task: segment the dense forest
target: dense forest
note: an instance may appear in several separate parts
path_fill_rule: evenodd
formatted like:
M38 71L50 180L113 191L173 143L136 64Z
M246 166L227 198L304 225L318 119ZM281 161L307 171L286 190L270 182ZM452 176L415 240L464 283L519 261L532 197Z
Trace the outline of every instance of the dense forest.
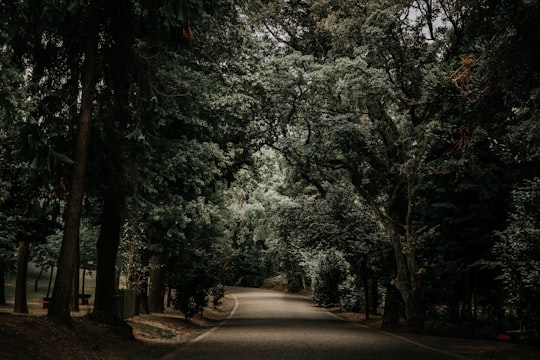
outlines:
M137 291L147 311L162 312L165 284L176 290L172 305L189 315L200 311L210 293L221 294L225 285L259 286L268 278L285 279L290 292L311 288L316 303L384 317L384 326L394 327L402 316L410 329L420 332L427 321L465 329L472 337L518 329L524 342L537 343L540 339L540 114L540 0L199 0L41 0L0 1L0 302L5 303L4 277L16 273L15 312L27 312L25 282L28 261L56 273L48 317L57 321L70 321L70 310L78 308L79 268L96 270L93 316L106 322L119 322L113 300L119 286Z

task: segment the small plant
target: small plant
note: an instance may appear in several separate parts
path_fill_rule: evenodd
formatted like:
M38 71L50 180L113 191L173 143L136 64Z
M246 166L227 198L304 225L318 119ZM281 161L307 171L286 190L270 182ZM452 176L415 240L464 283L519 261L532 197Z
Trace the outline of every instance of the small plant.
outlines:
M207 305L208 301L207 293L202 288L198 287L188 292L177 292L176 296L174 299L174 307L179 310L184 314L186 321L188 321L197 314L202 314L204 307Z
M215 308L220 305L221 305L221 300L224 298L225 294L225 286L222 284L218 284L211 290L213 298L213 304L214 308Z

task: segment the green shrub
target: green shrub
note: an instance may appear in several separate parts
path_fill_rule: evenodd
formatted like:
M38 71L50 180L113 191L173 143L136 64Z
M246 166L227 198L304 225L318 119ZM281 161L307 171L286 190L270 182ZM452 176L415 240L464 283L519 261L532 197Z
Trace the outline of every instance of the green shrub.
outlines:
M315 273L312 280L313 298L319 305L326 306L330 306L340 304L340 295L339 286L346 276L346 261L334 251L328 253L322 254L315 266Z
M296 275L298 276L289 276L287 280L287 288L288 292L292 293L296 293L303 289L302 282L300 276Z
M204 308L208 303L208 299L206 291L201 287L196 287L187 292L185 288L180 291L177 291L176 295L173 300L174 308L180 310L188 321L195 315L202 312Z
M339 286L340 302L340 306L341 310L347 311L356 312L360 311L361 304L361 300L365 300L359 290L357 285L357 281L356 277L352 275L348 275L345 279Z
M220 305L221 303L221 299L223 299L225 295L225 287L224 285L220 283L215 286L211 289L212 299L213 306L216 307Z

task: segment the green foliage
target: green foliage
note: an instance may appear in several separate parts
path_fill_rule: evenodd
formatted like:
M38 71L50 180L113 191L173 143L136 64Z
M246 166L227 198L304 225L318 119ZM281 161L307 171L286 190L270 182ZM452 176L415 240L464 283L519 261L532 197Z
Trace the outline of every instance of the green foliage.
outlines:
M347 264L343 259L342 255L334 250L330 250L326 252L322 252L313 259L313 263L311 266L311 276L313 295L314 301L323 306L330 306L339 304L341 299L340 292L340 284L346 280Z
M218 268L211 261L212 255L203 250L197 249L185 249L182 253L178 254L175 258L168 277L169 284L176 289L176 294L173 300L175 308L182 310L187 320L198 313L202 313L203 308L208 304L208 296L212 289L220 283Z
M339 284L338 288L340 296L340 308L344 311L355 312L359 312L362 304L362 300L366 301L365 300L360 292L360 289L358 285L359 282L356 276L350 273L350 270L344 280Z
M148 242L144 232L145 225L142 221L138 222L134 220L127 219L123 225L120 245L118 250L121 263L119 271L124 276L126 289L136 289L140 291L145 291L144 286L149 274L149 265L144 260Z
M174 307L182 311L187 321L195 315L202 312L208 301L208 290L214 283L208 282L208 278L206 273L206 269L198 267L194 269L191 269L177 278L171 277L172 282L177 288L176 294L173 300Z
M223 298L224 298L226 289L224 285L220 283L211 288L212 303L215 309L216 308L220 305Z
M523 336L527 342L537 343L540 338L540 312L536 305L540 299L540 289L538 285L540 281L540 248L538 241L540 234L540 212L538 206L540 199L540 179L536 178L525 183L512 192L512 202L514 207L510 215L508 224L505 230L499 233L498 240L493 250L497 257L497 266L501 271L501 277L509 294L508 301L510 308L516 310L524 330Z

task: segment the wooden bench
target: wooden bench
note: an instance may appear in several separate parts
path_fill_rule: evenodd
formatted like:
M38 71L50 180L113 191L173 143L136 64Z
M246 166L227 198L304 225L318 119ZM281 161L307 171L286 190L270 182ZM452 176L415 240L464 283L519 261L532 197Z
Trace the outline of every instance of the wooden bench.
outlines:
M78 294L78 296L81 301L81 305L89 305L89 299L91 298L91 294Z
M89 305L89 299L91 298L91 294L78 294L79 301L80 299L81 301L81 305ZM44 309L48 309L50 305L52 302L52 298L50 298L44 297L42 301L41 301L43 310Z

